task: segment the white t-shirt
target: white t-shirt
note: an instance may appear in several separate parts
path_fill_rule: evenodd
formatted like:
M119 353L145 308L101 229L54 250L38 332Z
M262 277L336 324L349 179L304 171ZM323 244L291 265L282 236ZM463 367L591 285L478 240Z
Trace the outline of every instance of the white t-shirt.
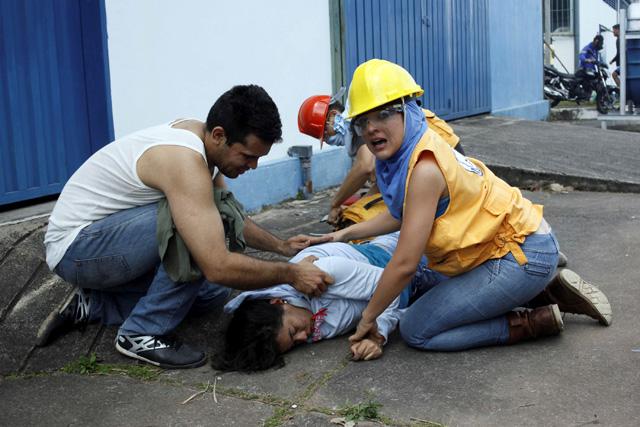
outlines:
M223 310L227 313L233 313L245 299L270 299L279 297L287 300L290 304L307 309L316 315L311 335L306 342L313 342L334 337L348 332L356 327L375 290L384 269L370 264L364 255L346 243L332 242L320 245L307 247L289 261L295 263L310 255L314 255L319 258L313 264L333 277L334 281L321 296L310 299L287 284L279 285L263 289L244 292L226 304ZM400 300L398 296L376 320L379 332L386 340L395 328L405 310L398 308ZM390 236L397 244L397 232Z
M64 187L51 215L44 241L46 248L46 261L52 271L60 261L81 230L94 222L117 212L153 203L165 197L163 192L145 185L138 176L136 168L137 162L145 151L158 145L170 145L187 147L201 154L207 163L203 141L191 131L170 127L182 121L168 123L142 130L119 139L107 145L91 156L71 177ZM218 172L215 168L213 176Z

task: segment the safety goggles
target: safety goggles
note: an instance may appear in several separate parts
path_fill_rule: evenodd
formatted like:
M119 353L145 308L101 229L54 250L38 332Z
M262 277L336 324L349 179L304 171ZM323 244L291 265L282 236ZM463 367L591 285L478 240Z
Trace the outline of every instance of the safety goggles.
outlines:
M403 106L400 104L396 105L392 105L379 110L377 110L363 116L359 117L352 122L357 135L361 136L367 128L370 122L374 127L383 127L394 117L398 114L404 112Z

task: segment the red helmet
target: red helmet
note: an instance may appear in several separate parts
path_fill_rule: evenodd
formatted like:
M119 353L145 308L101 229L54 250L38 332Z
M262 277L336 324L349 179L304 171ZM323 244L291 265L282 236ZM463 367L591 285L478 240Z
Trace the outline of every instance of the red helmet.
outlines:
M327 95L316 95L308 98L303 102L299 110L298 121L299 131L312 137L319 139L321 148L322 148L323 139L326 121L326 117L331 97Z

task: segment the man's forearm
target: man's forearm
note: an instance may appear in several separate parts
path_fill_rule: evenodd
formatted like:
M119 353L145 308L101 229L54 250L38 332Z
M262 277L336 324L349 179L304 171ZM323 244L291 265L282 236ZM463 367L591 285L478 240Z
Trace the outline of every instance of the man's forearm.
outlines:
M247 216L245 218L245 227L243 232L247 245L253 248L261 250L266 250L278 253L283 255L283 241L256 224Z
M327 290L327 286L333 284L333 278L313 264L313 259L305 259L295 264L284 262L272 262L264 261L240 254L225 251L217 256L211 256L209 262L202 261L202 265L207 264L202 269L208 281L232 288L243 290L254 290L281 284L289 284L298 291L310 297L319 296Z
M344 181L331 203L331 208L339 208L347 199L353 195L364 186L372 173L375 169L375 157L367 147L364 145L359 147L356 155L356 159L352 167L346 176Z
M228 253L220 262L205 271L205 276L208 281L224 286L235 289L248 290L260 289L281 284L290 284L294 282L296 265L286 262L274 262L264 261L245 255L233 253Z
M347 174L343 183L336 194L333 198L331 203L331 207L340 207L347 199L353 195L365 185L368 179L370 174L354 167Z

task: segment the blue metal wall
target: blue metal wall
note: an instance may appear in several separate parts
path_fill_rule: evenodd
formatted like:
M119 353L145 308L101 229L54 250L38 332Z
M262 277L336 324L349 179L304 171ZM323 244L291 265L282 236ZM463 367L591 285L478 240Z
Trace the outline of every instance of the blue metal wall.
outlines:
M491 37L490 41L492 94L491 99L491 114L535 120L544 120L549 114L549 102L543 98L543 64L542 55L537 53L538 48L542 52L542 5L539 0L522 0L506 2L502 0L489 0Z
M106 35L103 0L63 0L49 1L27 0L1 0L0 29L0 164L2 168L0 175L0 205L58 193L72 173L93 153L113 139L106 53Z
M424 106L446 120L491 111L488 13L487 0L346 0L344 4L346 65L348 84L359 64L373 58L385 59L398 64L408 70L425 91L422 100Z

